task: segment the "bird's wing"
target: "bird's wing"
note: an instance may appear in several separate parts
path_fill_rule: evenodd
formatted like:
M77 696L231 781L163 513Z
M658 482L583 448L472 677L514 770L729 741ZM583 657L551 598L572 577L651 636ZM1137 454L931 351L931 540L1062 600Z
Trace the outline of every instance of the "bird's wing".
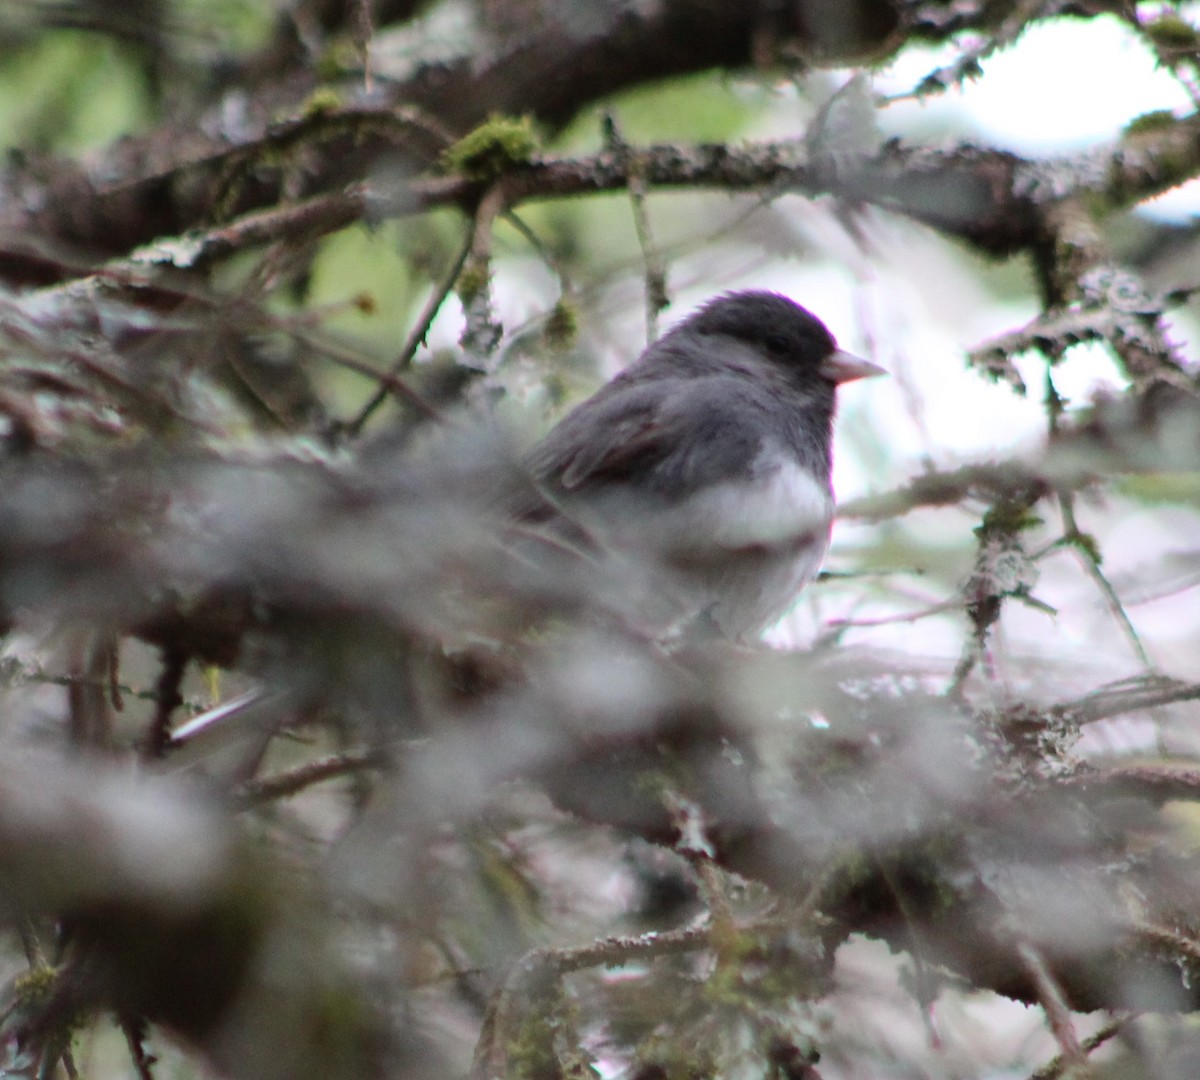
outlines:
M633 482L647 495L677 498L687 495L697 482L723 479L749 467L759 450L759 439L727 414L728 396L742 391L739 380L723 376L692 379L682 386L677 382L614 383L571 413L532 451L527 463L534 480L572 496L612 483Z

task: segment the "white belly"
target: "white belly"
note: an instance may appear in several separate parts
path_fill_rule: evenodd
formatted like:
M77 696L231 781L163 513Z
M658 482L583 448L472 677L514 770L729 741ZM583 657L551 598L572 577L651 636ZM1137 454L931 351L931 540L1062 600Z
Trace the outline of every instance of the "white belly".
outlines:
M608 505L592 523L614 550L645 555L663 571L650 588L659 592L664 611L678 612L677 621L708 620L726 637L742 641L758 634L789 609L801 589L817 575L827 550L834 507L831 492L792 461L764 452L749 478L723 482L669 505Z

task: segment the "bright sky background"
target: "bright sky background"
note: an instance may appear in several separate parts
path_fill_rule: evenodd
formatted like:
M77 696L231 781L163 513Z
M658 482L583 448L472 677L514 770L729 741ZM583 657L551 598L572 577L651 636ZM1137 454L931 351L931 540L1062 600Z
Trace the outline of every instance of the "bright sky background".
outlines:
M897 103L883 113L882 122L899 130L937 120L956 121L967 129L975 128L987 143L1034 156L1068 153L1113 140L1130 120L1149 111L1169 109L1181 114L1194 108L1186 92L1170 72L1158 69L1152 52L1115 17L1099 17L1085 20L1067 18L1036 24L1013 45L983 62L983 78L927 101ZM891 95L911 89L927 73L954 60L954 49L909 49L873 83L878 92ZM1200 213L1200 182L1195 181L1155 201L1155 213L1175 218Z
M1167 71L1158 68L1152 53L1117 18L1102 17L1087 20L1063 19L1036 25L1013 45L983 62L983 76L961 88L920 102L902 101L881 112L880 123L897 132L942 127L1034 158L1074 153L1114 141L1130 120L1151 110L1170 109L1182 114L1194 108L1181 84ZM895 357L879 356L880 361L914 381L911 390L922 398L932 426L930 441L937 450L971 457L1021 442L1042 431L1045 418L1036 403L1041 365L1034 357L1025 365L1034 400L1023 401L995 390L962 370L961 353L993 335L1019 326L1035 313L973 295L980 285L967 279L921 232L893 223L882 246L886 287L869 291L881 324L900 325L906 344ZM1104 347L1084 347L1073 349L1056 373L1060 391L1082 401L1104 386L1118 384L1119 373ZM873 83L877 93L904 93L929 72L954 60L950 49L909 49ZM1200 213L1200 182L1194 181L1154 201L1153 213L1178 220ZM1174 323L1186 356L1196 356L1196 329L1185 316ZM953 351L957 362L937 365L937 376L930 380L925 359L948 351ZM925 272L910 273L914 258ZM876 385L864 389L866 393L886 393Z

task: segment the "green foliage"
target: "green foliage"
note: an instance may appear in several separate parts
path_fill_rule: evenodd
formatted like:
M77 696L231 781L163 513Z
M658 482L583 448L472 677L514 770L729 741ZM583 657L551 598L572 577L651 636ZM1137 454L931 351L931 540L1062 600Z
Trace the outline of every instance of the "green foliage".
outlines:
M342 79L361 69L363 61L361 48L353 41L346 37L338 37L328 44L318 59L316 67L318 76L323 79Z
M27 35L20 49L0 30L0 126L0 146L74 154L106 145L146 128L155 118L156 90L151 70L170 74L173 99L186 100L190 89L211 79L214 56L230 56L262 45L276 23L272 6L253 0L162 0L162 22L153 29L162 39L154 54L117 36L72 28L67 4L60 19L51 17L52 4L29 4L29 23L42 29Z
M725 141L742 136L771 92L764 84L746 79L718 78L707 74L663 81L616 95L603 104L582 112L555 141L555 146L570 151L598 147L601 140L602 116L608 112L616 117L623 137L632 143L668 140L711 142Z
M101 38L77 32L62 31L49 35L27 48L11 54L0 66L0 145L72 153L107 144L138 129L151 118L148 91L130 53Z
M1148 505L1168 505L1181 504L1200 507L1200 472L1153 472L1141 474L1134 474L1120 478L1113 485L1122 495Z
M306 304L332 308L323 319L325 325L359 336L372 345L389 350L398 346L406 335L412 310L428 281L443 273L454 241L450 229L457 224L448 218L393 222L374 228L359 225L328 237L319 245L307 283Z
M264 46L276 24L277 13L273 4L263 4L260 0L174 0L172 5L182 41L177 42L181 50L202 42L210 49L218 49L224 52L240 53Z

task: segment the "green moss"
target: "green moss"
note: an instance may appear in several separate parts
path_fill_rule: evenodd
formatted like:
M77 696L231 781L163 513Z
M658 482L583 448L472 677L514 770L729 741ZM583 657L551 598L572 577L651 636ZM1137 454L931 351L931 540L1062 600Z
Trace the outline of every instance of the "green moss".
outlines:
M578 333L578 312L576 307L569 299L561 298L555 305L546 319L543 329L543 338L547 345L556 350L564 351L574 346Z
M1081 532L1074 532L1062 538L1062 545L1073 547L1082 552L1090 559L1095 566L1099 566L1102 561L1102 554L1097 540L1093 535Z
M331 113L342 107L344 100L342 95L336 90L330 87L321 87L314 91L302 105L300 111L302 116L309 117Z
M1156 154L1156 159L1162 183L1181 184L1192 178L1195 166L1195 161L1191 152L1177 144L1173 146L1169 144Z
M17 976L13 982L14 997L23 1004L29 1006L37 1006L45 1002L52 992L57 978L57 970L47 965L41 965Z
M58 983L59 969L47 964L40 964L14 978L12 984L13 997L18 1006L36 1014L50 1004ZM73 1008L54 1020L52 1041L62 1040L64 1046L88 1018L86 1012Z
M443 152L442 161L445 168L473 179L487 180L497 177L513 166L527 161L539 146L530 117L493 116Z
M1153 43L1161 47L1176 49L1196 49L1200 43L1200 31L1187 21L1175 14L1168 14L1154 21L1144 25L1143 30Z
M1043 519L1034 514L1031 506L1025 500L1001 500L995 504L986 512L982 522L974 531L981 538L999 534L1010 535L1035 528L1043 523Z
M1171 128L1177 121L1173 112L1168 109L1160 109L1145 113L1132 119L1124 128L1124 135L1134 135L1149 132L1161 131Z
M1129 161L1122 156L1114 157L1110 168L1109 185L1112 203L1122 207L1129 198L1126 177L1131 162L1136 172L1151 176L1162 189L1188 181L1194 173L1196 162L1194 148L1190 139L1166 136L1180 121L1165 109L1133 119L1125 130L1127 136L1137 136L1151 133L1160 137L1138 145L1136 141L1129 144Z
M544 1001L531 1009L507 1043L507 1075L515 1080L560 1075L554 1044L555 1025L554 1018L554 1004L550 1001Z
M719 962L703 984L700 995L712 1007L723 1006L739 1009L746 1006L748 999L740 970L735 958L731 957L728 961Z
M458 277L456 284L456 290L463 304L468 305L482 293L487 287L491 277L490 268L486 262L479 261L466 265Z

